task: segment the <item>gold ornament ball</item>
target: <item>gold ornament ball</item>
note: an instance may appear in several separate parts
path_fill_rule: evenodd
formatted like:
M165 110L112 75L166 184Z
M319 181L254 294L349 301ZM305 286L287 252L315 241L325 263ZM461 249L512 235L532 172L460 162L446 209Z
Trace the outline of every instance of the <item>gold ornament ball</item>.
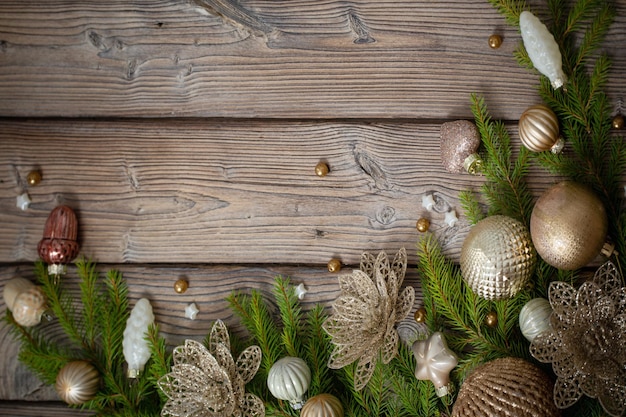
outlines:
M518 125L520 139L525 147L534 152L540 152L550 150L555 153L559 153L563 146L563 142L559 134L559 125L557 116L547 105L539 104L530 107L524 111L520 118Z
M530 231L533 243L539 255L550 265L562 270L573 270L581 268L589 263L600 253L606 240L608 228L608 218L604 207L600 199L586 186L570 181L565 181L555 185L546 191L537 201L532 211L530 223Z
M88 362L83 360L78 360L67 363L59 372L56 379L55 389L62 400L71 405L80 405L94 398L98 390L100 383L99 374L95 367Z
M426 218L420 218L417 222L416 225L416 229L420 232L422 233L427 232L430 226L430 221Z
M183 279L178 279L174 284L174 289L176 293L181 294L186 292L189 286L188 281L187 281Z
M40 171L36 170L29 172L27 176L27 183L31 186L35 186L39 184L40 183L42 179L42 175Z
M419 323L423 323L426 321L427 313L426 309L423 307L421 307L417 309L414 314L414 320Z
M494 311L490 311L485 317L485 324L489 327L493 328L497 326L498 322L498 317L496 312Z
M339 272L341 269L341 261L335 257L328 262L327 267L329 272L334 273Z
M344 417L344 412L343 407L339 399L333 395L325 393L321 393L308 399L302 408L300 415L302 417Z
M500 35L494 34L489 37L488 42L489 46L493 49L498 49L502 44L502 38Z
M624 126L625 120L623 115L619 114L615 116L612 121L612 127L617 130L619 130L623 128Z
M323 162L319 162L316 166L315 168L315 172L317 176L321 177L325 177L329 172L330 171L328 166L327 164Z

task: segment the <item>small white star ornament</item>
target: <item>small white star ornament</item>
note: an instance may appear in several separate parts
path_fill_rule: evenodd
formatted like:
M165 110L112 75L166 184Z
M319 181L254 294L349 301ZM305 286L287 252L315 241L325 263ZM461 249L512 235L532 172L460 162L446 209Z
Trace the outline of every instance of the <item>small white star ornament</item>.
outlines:
M443 397L449 393L449 375L451 371L458 363L458 358L447 346L444 336L441 332L434 332L428 339L416 341L413 345L412 348L417 363L415 373L416 378L420 380L429 380L433 382L438 396Z

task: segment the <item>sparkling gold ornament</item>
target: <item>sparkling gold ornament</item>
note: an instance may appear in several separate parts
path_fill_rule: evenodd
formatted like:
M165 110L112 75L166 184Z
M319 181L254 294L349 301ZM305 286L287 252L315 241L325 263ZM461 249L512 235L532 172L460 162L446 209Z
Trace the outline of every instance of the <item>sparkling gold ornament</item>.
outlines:
M31 327L39 324L46 309L47 300L45 295L39 286L31 285L33 286L21 292L15 297L11 310L15 321L22 326L27 327Z
M419 218L416 224L416 229L420 232L422 233L427 232L430 226L430 221L426 218Z
M494 34L489 37L488 42L490 48L494 49L498 49L502 44L502 38L499 34Z
M619 130L623 128L625 123L625 120L623 115L619 114L615 116L612 121L612 127L617 130Z
M344 412L343 407L339 399L333 395L325 393L322 393L310 398L304 405L300 414L301 417L344 417Z
M469 287L478 295L489 300L496 300L513 297L526 285L534 270L536 262L536 253L533 247L528 230L524 224L512 218L505 216L498 215L488 217L477 223L469 232L462 246L460 263L462 275Z
M336 258L333 258L328 262L327 267L329 272L334 273L338 272L340 271L342 266L340 260Z
M37 170L32 170L34 171L29 172L27 176L27 182L30 186L34 186L38 185L41 181L42 180L42 176L41 172Z
M520 117L518 125L520 138L525 147L534 152L540 152L550 150L554 153L558 153L563 149L564 141L560 137L558 119L556 115L548 106L542 104L538 104L530 107L524 111Z
M315 172L317 176L321 177L325 177L329 172L330 171L328 166L327 164L323 162L319 162L316 166L315 168Z
M561 414L552 400L553 383L548 375L535 365L523 359L509 357L494 360L480 366L467 377L463 383L453 407L451 417L507 416L524 417L557 417Z
M478 154L477 150L481 143L480 135L475 124L467 120L455 120L457 121L446 122L441 125L440 132L440 142L441 158L442 164L447 171L453 173L458 173L467 172L471 174L475 174L479 173L483 161Z
M426 321L427 313L426 309L423 307L421 307L417 309L414 314L414 320L419 323L423 323Z
M181 294L186 292L189 286L188 281L183 279L180 279L175 282L173 287L176 293Z
M593 260L600 252L606 240L608 225L607 213L600 199L587 187L571 181L564 181L548 189L537 201L531 214L530 229L533 243L539 255L549 264L557 268L567 270L573 270L583 267Z
M485 317L484 321L487 326L493 328L497 326L498 322L498 317L496 312L494 311L490 311Z
M55 389L62 400L71 405L80 405L94 398L98 390L100 382L99 374L95 367L88 362L83 360L78 360L67 363L59 372L56 379Z

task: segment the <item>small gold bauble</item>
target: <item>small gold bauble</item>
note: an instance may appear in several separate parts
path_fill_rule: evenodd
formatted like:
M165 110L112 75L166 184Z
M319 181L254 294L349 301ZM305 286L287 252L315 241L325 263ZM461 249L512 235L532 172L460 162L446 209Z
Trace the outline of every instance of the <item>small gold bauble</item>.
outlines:
M563 146L559 134L559 128L558 119L555 113L547 106L542 104L530 106L520 117L519 124L519 136L524 146L530 150L536 152L551 150L555 153L559 153Z
M30 186L34 186L38 185L41 181L42 179L42 175L40 171L36 170L29 172L27 176L27 181Z
M430 221L426 218L421 218L417 221L416 225L416 229L420 232L424 233L424 232L428 231L428 230L430 226Z
M329 168L327 164L323 162L319 162L316 166L315 168L315 172L317 176L322 177L326 176L329 172Z
M502 43L502 38L500 35L494 34L489 37L488 42L489 46L493 49L496 49L500 47Z
M624 127L625 121L624 116L623 116L620 114L619 114L615 116L612 121L612 127L615 129L621 129Z
M344 413L343 406L338 398L330 394L322 393L308 399L302 408L300 415L302 417L343 417Z
M490 311L485 317L484 321L487 326L493 328L498 324L498 317L496 312L494 311Z
M341 269L341 261L338 259L334 258L330 260L327 265L328 269L329 272L334 273L339 272Z
M59 372L56 379L55 389L62 400L71 405L80 405L94 398L99 388L100 381L98 372L95 367L88 362L83 360L78 360L67 363Z
M414 320L419 323L424 323L426 319L427 313L426 309L423 307L421 307L417 309L414 314Z
M183 279L178 279L174 284L174 289L176 293L181 294L186 292L189 286L188 281L187 281Z

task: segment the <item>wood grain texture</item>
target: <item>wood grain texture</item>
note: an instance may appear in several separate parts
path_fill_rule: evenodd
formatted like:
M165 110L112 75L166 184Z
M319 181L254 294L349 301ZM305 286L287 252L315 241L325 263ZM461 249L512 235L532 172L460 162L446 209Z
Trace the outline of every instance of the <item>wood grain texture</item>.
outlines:
M222 319L230 329L241 336L245 336L245 331L225 300L233 291L248 293L252 290L260 291L266 299L273 303L272 293L275 276L289 277L294 286L303 282L308 291L301 303L305 312L318 302L329 306L339 293L337 274L331 274L323 267L318 268L287 266L174 265L169 266L100 265L98 269L103 274L110 269L116 269L122 272L128 285L132 306L140 297L146 297L151 301L157 322L170 347L183 343L186 338L201 340L208 334L213 320ZM15 360L19 347L12 337L6 324L2 323L0 327L0 349L3 353L0 357L0 399L40 401L57 399L55 391L41 382L22 365ZM0 287L17 275L35 281L32 265L0 266ZM409 265L404 284L416 287L417 299L414 309L421 305L421 292L414 265ZM78 280L71 266L63 280L68 291L78 295ZM195 302L200 311L195 321L184 318L184 309L190 302ZM176 294L173 289L174 282L181 278L189 281L189 289L183 294ZM54 321L41 324L51 338L62 337ZM6 306L0 300L0 314L4 315ZM352 268L347 265L341 273L350 272Z
M83 417L92 416L95 414L88 412L69 408L63 404L58 402L42 402L12 401L0 401L0 414L4 417Z
M536 102L537 75L518 67L512 55L521 38L485 0L430 2L385 0L331 1L303 0L289 1L219 0L185 1L114 0L110 2L57 0L41 2L31 1L1 1L0 7L0 116L74 116L167 117L178 116L294 118L403 118L436 119L471 116L465 102L471 92L479 92L498 104L493 113L496 118L515 120L530 105ZM626 39L626 0L617 1L619 16L605 44L616 65L609 83L613 101L625 90L626 51L620 47ZM489 48L486 40L494 32L504 36L504 45L495 51Z

